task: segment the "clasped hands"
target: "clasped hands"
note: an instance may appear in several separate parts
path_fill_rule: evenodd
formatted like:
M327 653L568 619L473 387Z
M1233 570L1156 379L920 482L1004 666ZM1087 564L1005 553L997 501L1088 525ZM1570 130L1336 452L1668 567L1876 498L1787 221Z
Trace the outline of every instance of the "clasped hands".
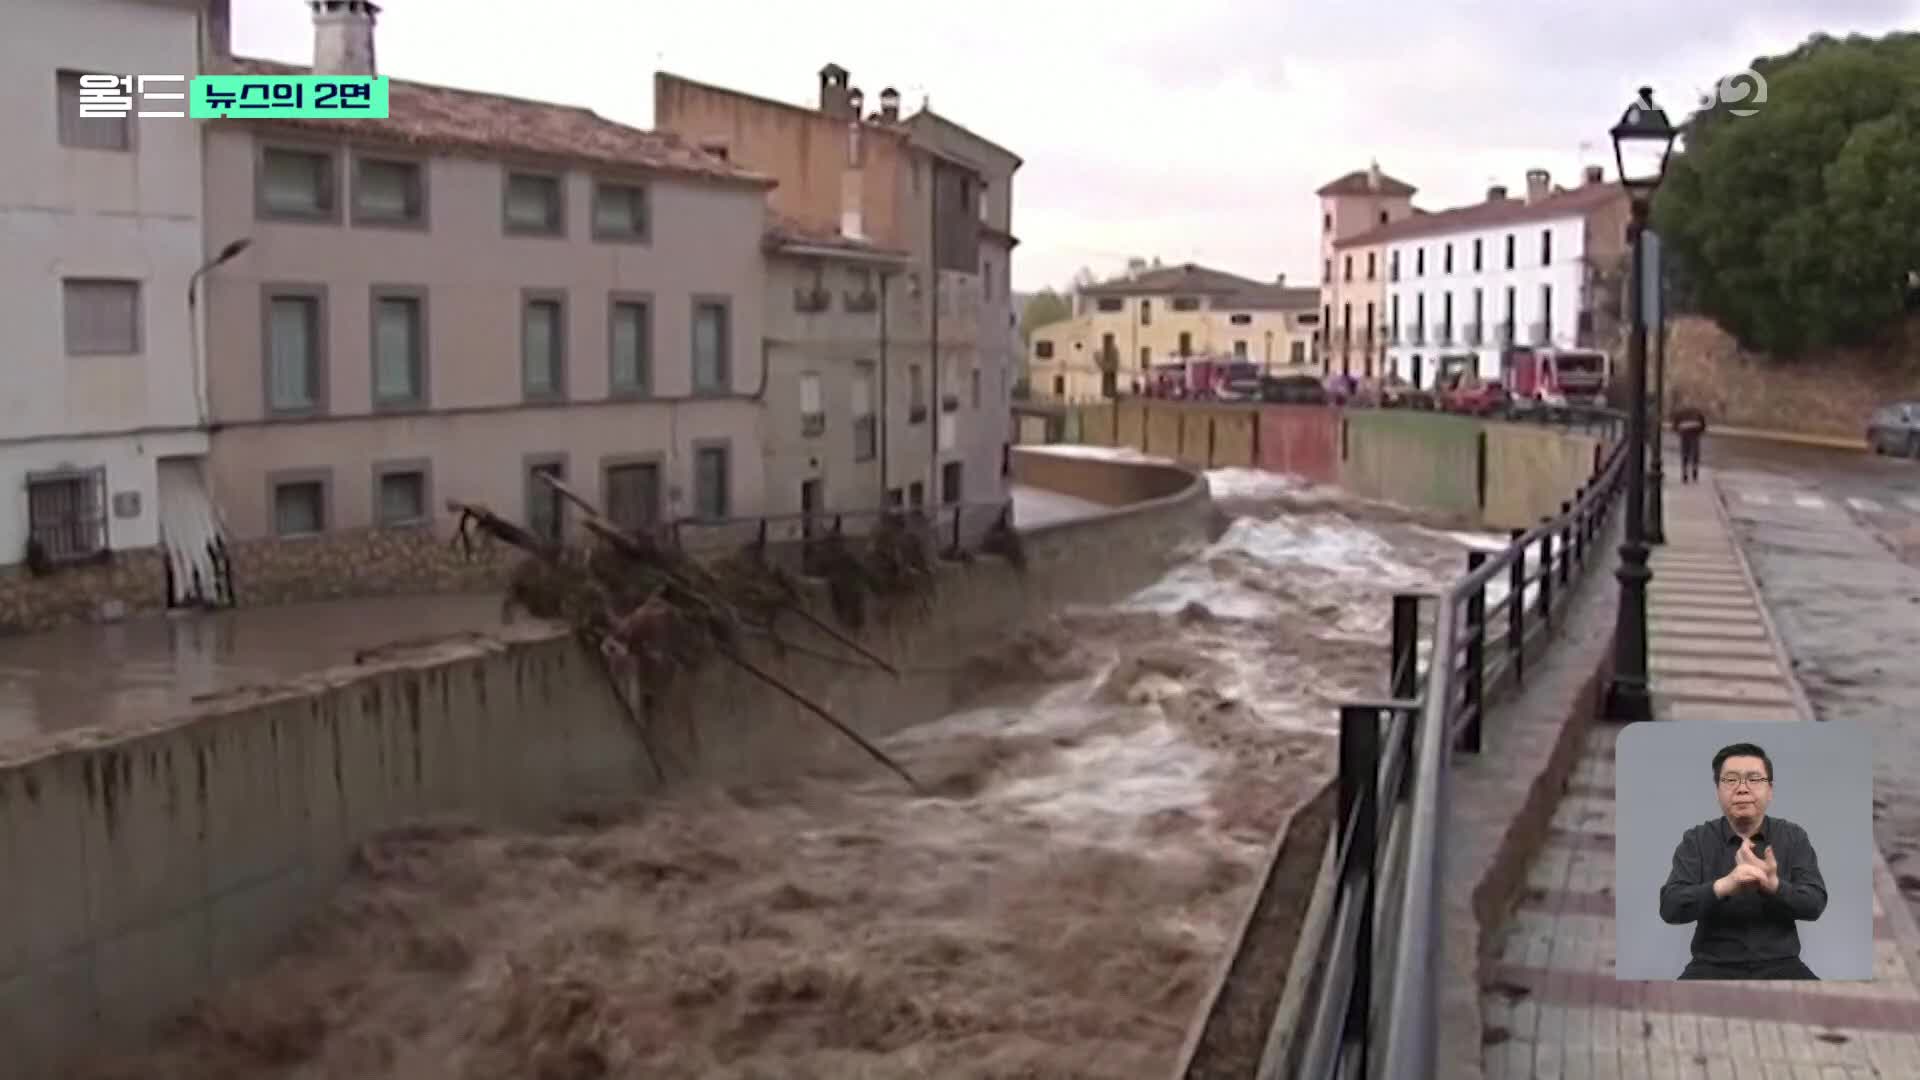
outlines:
M1755 854L1750 839L1744 837L1736 854L1736 864L1730 872L1712 883L1716 897L1725 898L1749 888L1757 887L1767 895L1776 894L1779 884L1778 869L1773 849L1769 846L1764 857Z

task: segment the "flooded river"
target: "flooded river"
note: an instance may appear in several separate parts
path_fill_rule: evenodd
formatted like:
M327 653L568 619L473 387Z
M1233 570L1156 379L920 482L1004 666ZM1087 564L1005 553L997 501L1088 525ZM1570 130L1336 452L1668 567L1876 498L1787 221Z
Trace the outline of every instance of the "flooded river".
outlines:
M403 830L367 847L334 904L267 970L228 987L143 1053L86 1075L124 1077L661 1078L1137 1078L1167 1071L1255 882L1265 844L1331 771L1337 696L1382 689L1389 594L1430 587L1459 572L1476 537L1266 474L1226 470L1210 477L1229 522L1216 542L1191 550L1164 578L1115 605L1067 611L964 667L967 707L886 740L926 794L867 764L739 789L690 789L547 831L485 831L455 824Z

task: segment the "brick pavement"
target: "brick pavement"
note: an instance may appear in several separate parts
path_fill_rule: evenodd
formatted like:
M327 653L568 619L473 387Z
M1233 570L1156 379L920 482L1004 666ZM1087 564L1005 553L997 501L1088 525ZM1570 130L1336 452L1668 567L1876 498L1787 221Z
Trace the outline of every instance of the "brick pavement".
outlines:
M1482 1063L1487 1080L1753 1076L1771 1080L1920 1077L1920 939L1881 859L1876 857L1874 904L1875 973L1873 982L1618 982L1613 977L1614 744L1621 728L1599 724L1590 730L1543 847L1532 861L1519 907L1493 935L1494 961L1482 990ZM1656 550L1649 612L1656 712L1670 719L1812 719L1726 525L1711 472L1703 471L1701 484L1667 489L1667 545Z

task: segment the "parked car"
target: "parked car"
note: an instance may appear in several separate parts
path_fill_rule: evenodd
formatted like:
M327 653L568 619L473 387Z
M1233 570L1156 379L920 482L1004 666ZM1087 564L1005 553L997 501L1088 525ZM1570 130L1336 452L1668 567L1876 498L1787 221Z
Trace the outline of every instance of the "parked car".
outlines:
M1866 441L1870 450L1876 454L1892 454L1920 459L1920 402L1902 402L1888 405L1876 411L1870 421L1866 433Z
M1312 375L1290 375L1286 376L1266 376L1261 379L1261 399L1268 403L1327 404L1328 396L1320 379Z

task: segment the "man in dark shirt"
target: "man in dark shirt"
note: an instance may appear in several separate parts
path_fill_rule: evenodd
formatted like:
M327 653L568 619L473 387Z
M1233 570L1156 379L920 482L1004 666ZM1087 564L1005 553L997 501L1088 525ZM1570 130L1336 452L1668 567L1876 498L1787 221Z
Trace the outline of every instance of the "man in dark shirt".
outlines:
M1680 441L1682 473L1682 483L1690 483L1698 480L1701 441L1708 425L1704 412L1697 407L1681 402L1673 413L1673 425Z
M1670 874L1660 893L1660 916L1669 924L1696 923L1689 962L1680 979L1818 979L1800 959L1800 942L1795 922L1818 920L1828 896L1807 831L1791 821L1767 815L1773 791L1773 767L1763 748L1747 742L1723 747L1713 758L1713 775L1723 816L1688 829L1675 851Z

